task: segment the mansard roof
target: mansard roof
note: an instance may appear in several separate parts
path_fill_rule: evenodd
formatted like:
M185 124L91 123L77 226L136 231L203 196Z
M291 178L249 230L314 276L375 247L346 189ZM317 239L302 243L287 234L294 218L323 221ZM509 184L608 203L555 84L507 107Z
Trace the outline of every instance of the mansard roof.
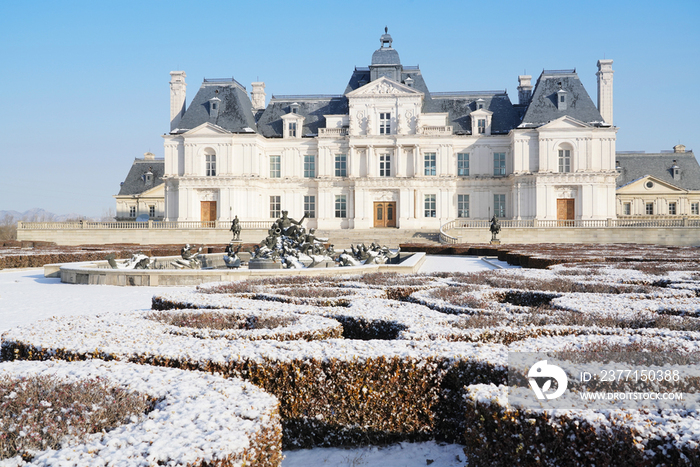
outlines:
M426 107L425 111L433 113L448 113L448 119L453 128L453 132L457 134L470 134L472 128L471 113L477 109L477 101L481 99L484 105L484 109L492 112L492 134L506 134L520 123L519 116L505 91L486 91L479 92L432 93L430 103Z
M523 128L540 126L563 116L569 116L585 123L597 125L605 125L600 113L583 86L575 70L544 70L538 79L533 92L531 100L526 110L520 127ZM557 104L557 93L560 89L567 92L567 102L566 109L560 110Z
M136 158L133 163L130 170L121 186L118 196L122 196L137 195L149 190L163 183L162 177L164 173L164 159L142 159ZM149 171L153 173L152 183L147 184L145 180L145 174Z
M674 152L662 153L616 153L616 164L619 164L619 170L620 174L617 179L617 189L648 175L652 176L666 183L688 190L700 190L700 166L692 151L678 153ZM673 179L673 170L674 160L680 171L679 179Z
M245 89L242 85L233 79L209 80L205 79L181 120L177 125L180 133L184 130L190 130L208 122L232 132L241 132L246 128L257 129L251 102ZM219 111L213 113L210 100L216 98L220 99Z
M300 136L317 135L319 128L325 128L325 115L331 115L348 114L348 100L343 96L320 95L284 96L273 96L268 105L258 120L257 128L260 134L269 138L283 136L283 125L282 116L291 113L291 104L299 104L297 114L305 118Z

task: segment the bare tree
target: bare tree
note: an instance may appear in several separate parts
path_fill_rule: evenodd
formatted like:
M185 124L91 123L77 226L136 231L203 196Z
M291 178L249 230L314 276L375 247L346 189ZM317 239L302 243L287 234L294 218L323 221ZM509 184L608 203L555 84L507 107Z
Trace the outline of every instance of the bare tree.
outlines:
M103 210L103 213L100 219L101 222L112 222L115 220L116 216L114 209L110 207L109 209Z
M0 240L16 240L17 236L17 223L12 215L6 214L0 221Z

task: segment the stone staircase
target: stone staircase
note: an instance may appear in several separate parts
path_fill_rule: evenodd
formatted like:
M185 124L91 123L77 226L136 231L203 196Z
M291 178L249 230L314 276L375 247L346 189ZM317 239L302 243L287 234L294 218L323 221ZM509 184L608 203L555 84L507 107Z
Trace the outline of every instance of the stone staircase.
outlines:
M330 243L334 245L335 250L339 250L348 248L352 245L363 244L368 245L373 242L392 248L396 248L402 243L420 243L439 244L439 230L407 230L401 229L388 228L384 229L353 229L331 230L317 230L315 234L317 237L328 238Z

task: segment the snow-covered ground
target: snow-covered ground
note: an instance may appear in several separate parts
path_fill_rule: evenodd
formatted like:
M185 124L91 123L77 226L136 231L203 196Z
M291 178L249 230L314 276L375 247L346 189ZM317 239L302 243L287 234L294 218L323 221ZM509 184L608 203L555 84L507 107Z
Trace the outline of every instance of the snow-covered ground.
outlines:
M19 269L0 270L0 334L15 326L30 324L38 320L54 316L91 315L129 310L150 310L152 296L158 292L188 290L192 287L127 287L63 284L58 279L44 278L43 268ZM374 447L348 449L330 448L320 448L309 450L287 451L283 467L322 465L335 466L365 466L406 467L432 465L438 467L464 466L465 458L461 445L426 442L422 443L403 443L382 448ZM476 257L428 256L420 271L425 273L438 271L455 272L470 272L494 269L509 266L494 259L482 260Z

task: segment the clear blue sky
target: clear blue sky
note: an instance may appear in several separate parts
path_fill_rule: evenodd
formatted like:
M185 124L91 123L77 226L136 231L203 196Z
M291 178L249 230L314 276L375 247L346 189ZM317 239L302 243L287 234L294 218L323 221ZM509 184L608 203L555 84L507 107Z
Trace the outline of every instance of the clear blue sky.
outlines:
M188 105L204 78L233 77L250 89L251 81L265 81L267 94L342 94L355 66L367 66L386 25L404 65L419 65L431 91L455 91L507 89L512 101L517 102L517 75L527 73L535 80L543 69L575 68L595 103L597 59L614 59L614 124L619 127L617 149L657 152L681 143L700 154L700 0L634 1L402 1L204 1L0 1L0 158L3 173L0 183L0 210L24 211L38 206L57 214L75 213L97 217L115 206L114 198L134 159L149 151L163 157L162 134L169 130L169 71L182 69L187 73Z

